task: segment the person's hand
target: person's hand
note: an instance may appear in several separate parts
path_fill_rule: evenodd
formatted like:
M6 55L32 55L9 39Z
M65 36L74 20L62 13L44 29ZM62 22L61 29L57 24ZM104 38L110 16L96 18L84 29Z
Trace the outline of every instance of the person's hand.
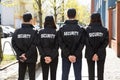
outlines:
M45 63L48 64L52 61L51 57L47 56L43 59L45 59Z
M72 55L71 54L68 58L71 63L75 63L76 61L76 56Z
M27 59L25 55L25 53L24 53L20 56L18 57L20 57L20 61L23 62L26 60L27 60Z
M92 58L93 61L98 61L99 59L97 54L94 54Z

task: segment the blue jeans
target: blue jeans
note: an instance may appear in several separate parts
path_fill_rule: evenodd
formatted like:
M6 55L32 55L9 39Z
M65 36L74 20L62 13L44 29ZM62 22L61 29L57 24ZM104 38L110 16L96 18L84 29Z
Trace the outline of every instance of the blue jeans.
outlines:
M62 80L68 80L69 72L70 72L71 62L66 58L62 58ZM77 59L75 63L73 63L74 74L75 76L75 80L81 80L81 75L82 63L82 59Z

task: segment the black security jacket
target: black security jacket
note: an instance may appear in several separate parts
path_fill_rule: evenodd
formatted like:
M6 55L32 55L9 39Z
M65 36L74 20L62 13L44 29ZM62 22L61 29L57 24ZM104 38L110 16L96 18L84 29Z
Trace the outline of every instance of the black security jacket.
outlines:
M12 37L12 45L17 55L17 59L19 60L19 56L21 56L21 54L25 53L25 54L27 58L26 62L31 63L35 63L37 60L37 55L36 44L37 40L36 42L37 38L37 32L34 30L33 29L34 27L30 24L22 24L22 28L16 30Z
M82 28L78 25L78 21L76 20L67 20L66 19L65 24L62 28L61 27L58 33L59 37L59 44L62 51L62 57L68 58L69 55L73 55L77 57L78 58L82 58L82 52L84 45L84 29Z
M85 57L88 59L92 59L92 58L94 54L97 54L100 60L101 60L105 59L106 55L106 46L107 48L109 38L107 29L103 27L98 24L94 23L95 24L91 24L86 30L86 44Z
M48 56L52 58L53 59L57 58L58 56L58 45L57 34L56 30L51 27L53 26L46 26L45 28L39 31L38 40L38 48L42 59L44 59L44 57Z

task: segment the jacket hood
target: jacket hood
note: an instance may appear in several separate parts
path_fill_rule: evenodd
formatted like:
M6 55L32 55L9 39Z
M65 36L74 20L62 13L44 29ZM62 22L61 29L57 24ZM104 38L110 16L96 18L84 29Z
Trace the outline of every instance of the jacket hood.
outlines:
M78 24L78 20L67 20L66 19L65 24Z

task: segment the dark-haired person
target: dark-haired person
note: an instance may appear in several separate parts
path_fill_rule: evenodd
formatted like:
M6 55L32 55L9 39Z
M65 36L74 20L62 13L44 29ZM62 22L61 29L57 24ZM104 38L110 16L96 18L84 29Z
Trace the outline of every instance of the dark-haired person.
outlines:
M86 30L86 43L85 58L86 56L88 66L89 80L95 80L95 62L97 62L97 72L98 80L104 80L104 75L103 77L104 73L104 66L106 54L106 48L108 44L108 33L107 29L103 27L100 14L99 13L95 13L91 15L91 18L90 23Z
M32 24L32 17L31 13L26 12L28 13L23 14L23 21L22 26L21 28L16 30L12 37L12 45L17 55L17 57L19 65L19 73L18 80L24 80L26 70L28 67L29 76L29 80L35 80L35 70L37 58L37 53L36 46L37 42L36 44L37 36L36 37L37 33L35 30L32 29L34 28Z
M76 15L76 10L74 9L70 9L67 11L67 15L69 19L70 20L66 20L62 28L61 27L58 33L59 43L59 44L62 51L62 80L69 80L68 78L70 70L71 64L73 64L74 72L75 76L75 80L81 80L81 76L82 60L82 52L84 45L84 29L79 26L78 24L78 20L75 19Z
M44 29L43 29L39 31L38 42L38 47L41 57L41 63L43 76L43 80L48 80L48 76L49 70L50 68L50 72L51 78L50 80L56 80L56 74L58 62L58 43L57 36L56 27L53 16L46 16L44 24Z

